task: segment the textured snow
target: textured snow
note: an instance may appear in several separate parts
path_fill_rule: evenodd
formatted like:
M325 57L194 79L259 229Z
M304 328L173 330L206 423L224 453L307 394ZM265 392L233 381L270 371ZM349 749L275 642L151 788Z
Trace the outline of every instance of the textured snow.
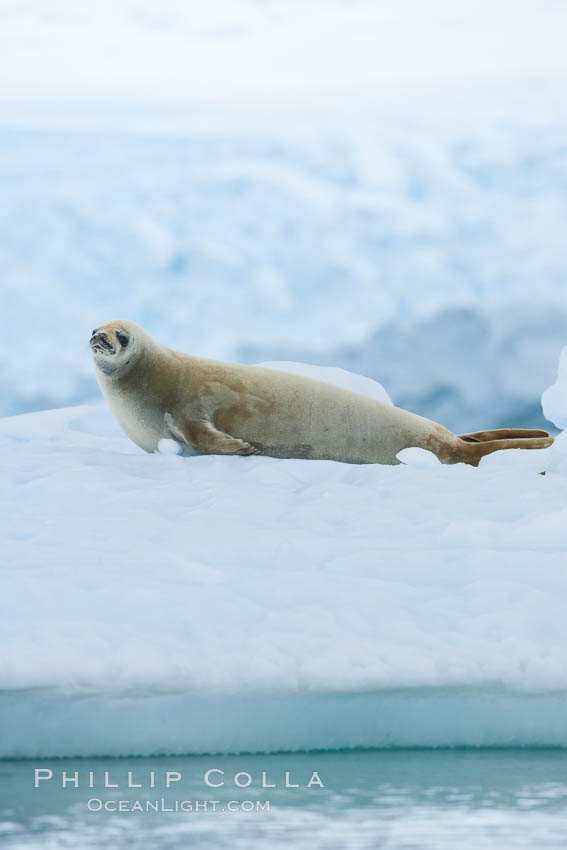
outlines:
M394 467L252 457L146 455L123 435L104 405L87 405L0 420L2 557L0 577L0 756L111 755L414 745L567 745L567 621L565 617L567 526L567 443L561 438L548 451L499 453L485 458L479 468L422 463L409 453L410 464ZM352 375L352 386L380 398L383 389ZM345 381L346 373L304 367L304 373Z
M458 431L493 426L541 425L538 396L552 381L567 319L564 297L567 261L564 249L567 174L562 144L567 124L560 115L538 127L505 111L507 92L491 99L509 116L495 138L493 128L476 122L478 109L455 126L450 115L434 121L414 112L415 99L405 99L404 108L412 115L410 131L404 127L404 110L386 107L376 126L364 124L355 109L339 127L340 117L308 121L291 109L263 122L251 115L218 123L209 113L182 131L42 130L5 126L0 135L0 256L2 267L0 414L5 415L93 400L97 392L86 341L92 327L112 318L130 318L171 347L221 359L301 360L339 365L384 381L399 403ZM163 124L159 110L152 123Z

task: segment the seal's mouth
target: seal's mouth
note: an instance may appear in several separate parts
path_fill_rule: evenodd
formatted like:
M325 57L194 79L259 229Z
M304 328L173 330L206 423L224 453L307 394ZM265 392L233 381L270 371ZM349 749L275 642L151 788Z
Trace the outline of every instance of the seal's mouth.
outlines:
M106 333L102 331L94 332L90 340L91 351L106 354L114 354L115 350Z

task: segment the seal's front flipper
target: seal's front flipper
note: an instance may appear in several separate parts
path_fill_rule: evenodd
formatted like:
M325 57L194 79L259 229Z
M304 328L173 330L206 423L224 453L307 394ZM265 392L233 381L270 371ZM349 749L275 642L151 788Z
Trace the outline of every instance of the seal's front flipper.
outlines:
M217 429L207 420L196 423L192 421L187 423L186 430L193 435L195 442L197 448L204 453L249 455L259 453L258 449L247 442L233 437L228 434Z
M187 420L180 422L174 420L171 414L167 413L165 418L172 435L177 441L190 447L201 453L208 454L229 454L248 455L260 453L258 449L247 442L233 437L226 433L217 429L209 420L203 419Z
M498 430L485 431L459 435L458 438L463 461L476 466L483 457L496 451L507 449L541 449L549 447L554 443L554 439L546 431L540 430L518 429L496 429Z

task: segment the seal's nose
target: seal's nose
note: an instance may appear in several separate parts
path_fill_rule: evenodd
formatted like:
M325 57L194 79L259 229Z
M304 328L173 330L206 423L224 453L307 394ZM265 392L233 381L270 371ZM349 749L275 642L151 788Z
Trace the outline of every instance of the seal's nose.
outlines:
M103 350L114 351L114 347L110 341L107 335L104 331L98 331L95 329L92 336L91 335L90 344L92 347L97 346Z

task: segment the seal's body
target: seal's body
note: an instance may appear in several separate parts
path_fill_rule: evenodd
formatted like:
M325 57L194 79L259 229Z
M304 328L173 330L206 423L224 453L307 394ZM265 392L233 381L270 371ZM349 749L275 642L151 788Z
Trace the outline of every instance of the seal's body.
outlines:
M545 431L503 430L456 436L442 426L410 412L324 382L267 368L220 362L176 352L158 344L133 322L117 320L96 328L90 341L97 377L104 396L125 433L146 452L156 451L160 439L174 439L188 452L224 454L262 454L280 458L330 459L350 463L399 464L397 454L405 448L419 447L433 452L441 462L478 464L481 457L501 448L544 448L554 442Z

